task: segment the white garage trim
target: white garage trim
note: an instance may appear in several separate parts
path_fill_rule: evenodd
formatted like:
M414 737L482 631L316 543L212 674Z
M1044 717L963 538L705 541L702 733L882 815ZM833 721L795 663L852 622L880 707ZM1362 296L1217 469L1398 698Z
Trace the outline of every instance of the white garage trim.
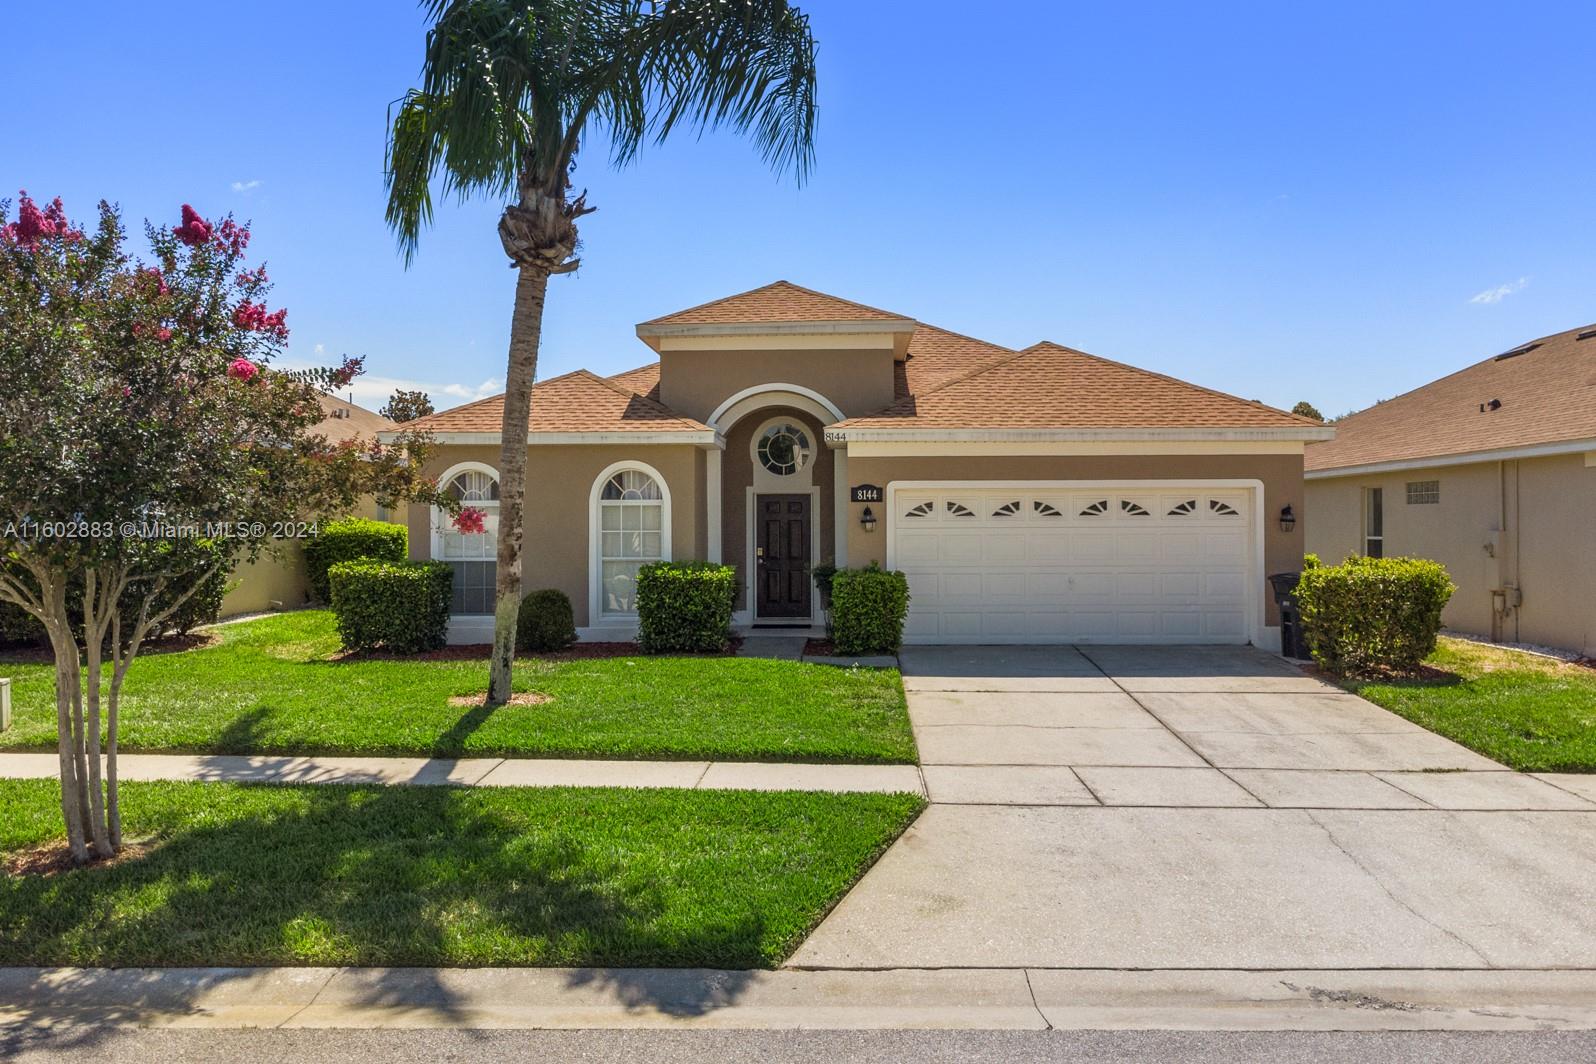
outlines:
M1084 490L1155 491L1215 490L1248 492L1251 514L1245 581L1244 626L1247 637L1256 645L1269 646L1269 630L1263 625L1264 533L1264 484L1258 479L1238 479L1100 480L991 480L891 481L886 488L886 566L898 569L897 535L900 519L898 497L899 493L963 491L998 492L1038 492ZM907 642L930 641L906 637Z

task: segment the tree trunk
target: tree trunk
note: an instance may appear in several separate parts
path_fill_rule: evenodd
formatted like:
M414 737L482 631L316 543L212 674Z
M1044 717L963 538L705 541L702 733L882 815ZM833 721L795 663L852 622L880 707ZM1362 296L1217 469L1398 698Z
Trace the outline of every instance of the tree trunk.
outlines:
M89 837L98 856L108 858L115 852L107 829L101 763L101 690L103 643L105 632L107 601L110 609L116 609L111 586L92 568L85 573L83 611L86 660L85 695L85 740L84 759L87 770L88 794L87 816Z
M549 273L536 265L520 265L512 323L501 434L500 485L494 639L487 704L504 705L511 696L511 673L521 592L521 562L524 536L523 521L531 396L539 353L542 319Z

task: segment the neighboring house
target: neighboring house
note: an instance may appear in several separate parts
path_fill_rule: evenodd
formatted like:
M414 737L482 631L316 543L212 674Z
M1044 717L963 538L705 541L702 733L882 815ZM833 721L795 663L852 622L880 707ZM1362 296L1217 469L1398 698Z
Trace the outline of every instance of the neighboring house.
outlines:
M1279 643L1266 573L1300 566L1302 528L1286 529L1280 511L1302 503L1303 443L1331 437L1333 430L1287 413L1046 342L1017 351L924 325L913 319L780 282L640 324L635 331L659 361L607 379L582 369L536 384L532 402L523 587L556 587L571 596L583 639L626 639L636 632L634 581L639 567L654 559L706 559L736 565L741 575L734 624L809 627L821 618L809 570L823 560L850 567L875 562L908 572L912 596L906 637L912 642ZM431 469L462 501L488 511L488 534L461 535L434 509L411 507L411 552L453 563L457 574L451 641L491 639L501 396L419 419L440 445Z
M1536 339L1335 423L1336 439L1307 448L1308 549L1330 563L1353 553L1428 557L1444 563L1458 588L1442 619L1452 629L1596 654L1596 344L1596 325Z
M253 561L240 564L229 580L231 586L223 601L219 616L224 618L236 615L304 606L308 599L308 588L301 542L283 539L274 544ZM347 440L370 439L379 433L397 428L395 423L376 413L333 396L323 395L320 400L326 417L311 430L335 443ZM360 500L353 515L382 520L396 519L396 515L381 510L371 498Z

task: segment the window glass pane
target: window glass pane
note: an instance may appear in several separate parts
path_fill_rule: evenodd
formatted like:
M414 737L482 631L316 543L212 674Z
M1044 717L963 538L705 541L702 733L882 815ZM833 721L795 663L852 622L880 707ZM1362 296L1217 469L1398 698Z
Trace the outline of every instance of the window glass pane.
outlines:
M641 534L641 544L639 552L640 557L655 559L660 558L661 546L661 535L656 532L646 532Z
M620 526L620 512L619 507L606 504L601 506L601 529L606 530L618 530Z
M642 514L642 528L646 530L659 530L661 526L662 506L646 506L641 508Z
M622 561L607 561L602 564L601 585L601 607L605 613L627 613L635 611L635 589L636 575L641 563Z
M641 515L639 507L630 505L622 506L622 529L629 531L636 530L641 527Z
M604 557L616 557L620 555L622 534L618 532L605 532L602 536L601 552Z

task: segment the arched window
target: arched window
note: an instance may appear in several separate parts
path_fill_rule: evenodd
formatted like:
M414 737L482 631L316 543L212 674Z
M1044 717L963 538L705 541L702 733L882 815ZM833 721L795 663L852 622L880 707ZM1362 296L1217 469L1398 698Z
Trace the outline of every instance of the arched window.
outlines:
M443 491L463 506L476 508L484 512L484 532L464 533L455 528L449 513L436 507L433 511L433 558L450 563L454 573L451 613L456 614L493 614L496 577L496 545L499 520L499 485L497 473L490 467L477 463L466 463L449 469L440 480Z
M631 463L607 469L595 485L593 524L595 531L596 613L616 619L636 616L635 588L638 570L647 563L670 558L669 494L657 472L641 464Z

